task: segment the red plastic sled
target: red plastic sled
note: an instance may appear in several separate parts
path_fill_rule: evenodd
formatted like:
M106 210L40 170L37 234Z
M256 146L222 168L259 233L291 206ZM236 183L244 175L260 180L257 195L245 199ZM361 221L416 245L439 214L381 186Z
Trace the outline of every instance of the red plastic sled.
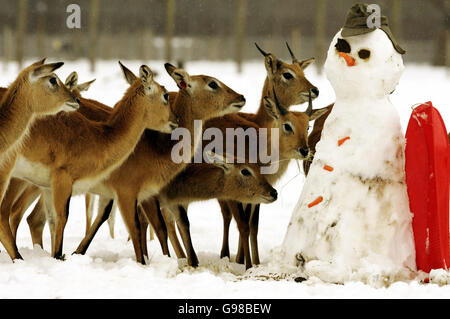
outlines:
M450 264L449 245L449 169L448 161L449 153L449 142L445 125L437 109L433 107L431 101L414 108L410 118L406 134L405 164L407 185L410 208L414 216L412 222L415 244L417 269L428 273L432 269L447 269Z

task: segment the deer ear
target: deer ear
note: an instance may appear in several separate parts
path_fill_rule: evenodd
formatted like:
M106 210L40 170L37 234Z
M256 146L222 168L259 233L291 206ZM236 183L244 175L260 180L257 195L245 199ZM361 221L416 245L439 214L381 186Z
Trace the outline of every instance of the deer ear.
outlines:
M275 55L274 55L270 53L265 56L265 65L268 76L271 77L276 73L281 66L281 61L278 60Z
M149 67L147 65L143 65L140 67L139 74L140 78L143 83L146 84L151 84L149 83L153 81L153 74Z
M119 64L122 70L124 76L127 82L131 85L137 78L137 76L130 70L121 63L121 61L119 61Z
M311 121L315 120L321 117L327 113L330 109L329 107L324 107L326 108L317 109L313 110L311 116L309 118L310 122Z
M47 58L44 58L40 60L33 63L31 66L39 66L44 64Z
M78 75L76 71L74 71L66 78L65 85L69 90L71 90L77 86L78 80Z
M165 68L168 73L174 80L179 88L183 90L184 89L189 90L192 86L191 78L190 77L188 73L183 69L177 68L169 63L165 63Z
M274 120L278 120L280 117L280 113L274 101L268 97L266 95L263 99L263 105L268 115L274 119Z
M65 63L63 62L58 62L56 63L46 64L36 67L32 73L32 76L35 78L42 77L48 75L50 75L54 71L59 68Z
M87 91L90 87L93 82L95 82L96 79L93 79L93 80L77 85L77 89L81 92L82 91Z
M311 64L315 61L315 58L311 58L306 60L305 60L298 62L297 62L302 69L304 70Z

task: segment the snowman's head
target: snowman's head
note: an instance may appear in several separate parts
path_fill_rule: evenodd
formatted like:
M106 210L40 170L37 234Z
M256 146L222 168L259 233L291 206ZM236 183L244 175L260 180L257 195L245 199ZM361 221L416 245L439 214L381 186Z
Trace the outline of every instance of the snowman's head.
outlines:
M394 48L392 43L384 31L377 29L374 31L360 35L348 37L342 37L340 30L334 37L329 47L327 59L324 66L327 77L334 89L337 97L348 98L359 96L375 97L379 98L391 94L395 89L398 83L404 68L402 57Z

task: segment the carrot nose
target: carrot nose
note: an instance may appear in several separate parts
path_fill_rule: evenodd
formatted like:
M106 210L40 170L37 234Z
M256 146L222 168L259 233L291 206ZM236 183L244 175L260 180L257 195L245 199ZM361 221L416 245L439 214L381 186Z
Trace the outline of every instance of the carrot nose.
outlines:
M346 53L342 52L339 52L339 56L344 58L348 66L350 67L355 65L355 59Z

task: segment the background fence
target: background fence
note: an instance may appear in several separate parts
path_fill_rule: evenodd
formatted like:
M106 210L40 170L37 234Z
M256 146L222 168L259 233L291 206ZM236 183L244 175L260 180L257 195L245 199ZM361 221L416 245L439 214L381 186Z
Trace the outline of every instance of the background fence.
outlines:
M235 60L239 69L241 61L257 58L259 54L253 44L256 40L264 48L282 57L289 57L283 43L288 40L299 58L316 57L319 65L323 62L330 40L342 25L347 11L357 1L349 0L135 0L0 0L1 54L5 62L13 60L21 63L22 59L47 56L53 58L68 59L89 58L93 69L97 59L134 59L141 60L160 59L174 62L204 59L209 60ZM380 4L383 14L389 16L391 28L401 44L407 51L404 61L450 66L450 0L381 0L368 2ZM81 10L81 28L68 28L66 21L70 14L66 10L69 4L77 4Z

